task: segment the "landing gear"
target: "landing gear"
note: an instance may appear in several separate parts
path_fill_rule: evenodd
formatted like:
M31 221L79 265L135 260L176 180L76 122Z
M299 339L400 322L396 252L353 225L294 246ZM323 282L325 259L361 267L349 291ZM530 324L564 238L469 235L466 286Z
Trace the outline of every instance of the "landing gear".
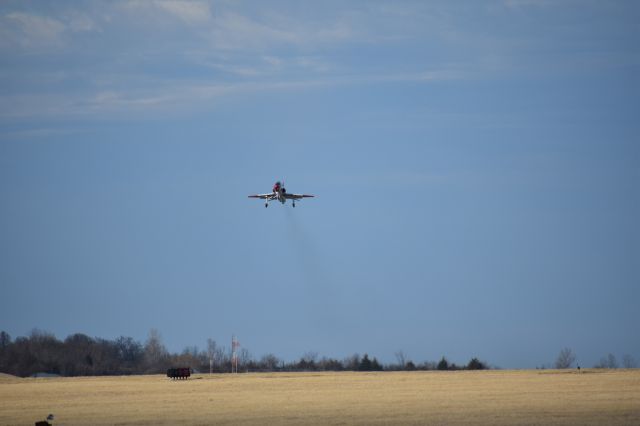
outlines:
M268 202L265 203L265 208L269 207L268 206Z
M295 208L295 201L293 201L292 204L293 208Z

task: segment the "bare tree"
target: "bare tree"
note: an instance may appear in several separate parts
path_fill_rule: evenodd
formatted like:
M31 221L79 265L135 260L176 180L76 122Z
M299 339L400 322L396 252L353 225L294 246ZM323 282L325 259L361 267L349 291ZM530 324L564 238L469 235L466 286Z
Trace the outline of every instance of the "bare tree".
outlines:
M576 360L576 356L570 348L563 348L560 352L555 362L555 369L565 369L570 368Z
M60 374L60 355L63 350L62 342L58 341L52 333L34 328L31 332L29 338L30 353L34 356L37 362L35 371L37 371Z
M359 354L356 353L344 359L343 363L345 371L346 370L350 370L355 371L357 370L360 363L360 358Z
M10 348L11 344L11 338L9 334L4 331L0 331L0 371L5 372L9 372L9 366L7 365L7 361L9 357Z
M310 371L315 371L317 368L318 352L308 351L302 356L296 366L297 370Z
M164 368L168 352L162 341L160 333L157 329L151 329L147 340L144 347L145 359L147 370L147 372L154 373L160 373Z
M216 343L213 339L209 338L207 340L207 355L209 363L209 373L211 374L213 370L214 358L214 357L216 353Z
M3 331L1 332L0 333L0 349L4 349L10 345L11 343L11 338L9 334L7 332Z
M322 357L319 361L317 365L319 370L326 371L340 371L344 369L342 362L336 359L324 357Z
M638 365L636 359L635 361L634 357L626 353L623 357L623 367L626 368L637 368Z
M616 359L614 355L610 353L605 357L601 357L600 361L593 367L596 368L613 369L618 368L618 364Z
M144 358L144 350L143 346L132 338L121 336L114 343L116 349L118 364L123 372L130 374L139 371L139 367Z
M618 367L618 363L615 357L612 353L609 353L607 357L607 367L611 369L619 368Z
M315 364L318 358L318 353L313 351L309 351L305 353L304 353L301 359L303 361L310 364Z
M277 370L278 366L279 365L281 361L273 354L266 354L261 358L260 363L260 368L265 369L263 370L273 371Z
M182 354L184 355L188 355L194 358L197 358L199 353L199 350L196 344L192 346L186 346L183 350Z
M400 369L402 369L404 370L406 366L406 355L403 350L398 350L400 351L395 352L395 356L398 362Z
M242 348L239 353L238 356L238 360L239 364L242 368L246 370L248 369L248 365L252 360L251 354L250 353L248 349L244 348Z
M425 370L436 370L437 368L437 363L433 361L425 361L417 367L418 369Z

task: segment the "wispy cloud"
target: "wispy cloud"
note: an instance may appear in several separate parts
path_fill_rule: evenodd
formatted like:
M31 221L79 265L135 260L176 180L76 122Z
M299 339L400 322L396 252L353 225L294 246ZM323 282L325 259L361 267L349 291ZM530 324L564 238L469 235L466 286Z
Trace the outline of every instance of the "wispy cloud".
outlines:
M93 18L86 14L81 12L73 11L66 16L67 28L73 32L85 32L100 31L100 28Z
M584 40L579 32L557 42L553 31L540 35L539 21L534 22L512 9L542 4L557 7L542 0L508 0L492 3L493 8L473 3L468 7L438 3L392 3L382 2L350 3L329 7L313 4L311 9L266 6L262 3L157 0L131 1L99 3L72 3L44 8L38 3L0 4L0 48L5 62L11 65L0 71L0 119L7 120L16 117L54 117L168 110L215 105L236 94L286 90L308 90L320 87L415 83L433 84L442 81L529 72L549 68L527 57L527 52L536 50L541 38L553 39L553 46ZM506 38L490 24L496 19L510 28ZM569 63L568 70L576 69L569 55L556 55L557 63ZM484 26L476 24L477 14L483 14ZM619 56L628 64L630 55Z
M84 12L72 10L61 13L57 16L46 16L20 11L14 11L0 16L0 48L8 52L15 52L19 50L30 53L52 52L50 50L66 47L75 36L82 37L85 32L101 31L100 26L91 16Z
M226 12L216 17L213 25L208 33L204 35L211 44L217 48L224 49L234 49L263 48L270 45L287 44L296 44L302 42L302 36L295 31L289 28L283 28L267 23L262 23L243 15L233 12Z
M209 22L212 17L210 2L194 0L153 0L149 1L137 0L132 0L116 5L114 12L124 11L126 14L130 14L140 18L139 23L142 26L149 23L150 19L166 17L174 18L188 25L200 26Z
M159 0L155 2L160 8L177 17L187 23L192 24L199 24L208 22L211 18L211 10L208 2L196 1Z
M20 12L13 12L5 15L2 19L4 29L1 31L5 39L4 44L11 44L26 47L37 47L55 45L61 43L61 35L66 30L66 25L57 19Z
M208 48L230 50L236 49L250 50L271 48L281 46L307 47L346 41L354 38L354 27L345 16L338 16L332 19L316 20L305 19L272 10L261 5L248 9L229 3L214 8L209 1L175 1L171 0L139 1L135 0L125 3L120 10L136 19L142 29L146 25L154 26L153 19L162 20L163 25L168 24L164 18L170 16L190 27L191 36L199 38Z
M265 81L260 79L235 82L163 82L147 89L125 90L101 90L94 92L67 94L52 94L46 95L30 94L6 96L0 96L0 120L35 118L57 118L87 116L91 115L108 117L113 114L119 116L131 114L152 114L206 107L211 108L221 105L231 96L239 94L247 95L274 92L306 91L330 87L416 82L427 83L462 78L463 74L457 71L440 70L411 73L367 75L322 76L314 79Z

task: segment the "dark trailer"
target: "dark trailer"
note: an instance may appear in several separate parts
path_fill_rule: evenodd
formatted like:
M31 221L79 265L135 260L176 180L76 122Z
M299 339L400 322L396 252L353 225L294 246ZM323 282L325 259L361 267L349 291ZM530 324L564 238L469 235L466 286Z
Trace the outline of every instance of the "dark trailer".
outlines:
M171 378L172 379L187 379L191 374L190 367L185 367L187 368L171 368L167 370L167 377Z

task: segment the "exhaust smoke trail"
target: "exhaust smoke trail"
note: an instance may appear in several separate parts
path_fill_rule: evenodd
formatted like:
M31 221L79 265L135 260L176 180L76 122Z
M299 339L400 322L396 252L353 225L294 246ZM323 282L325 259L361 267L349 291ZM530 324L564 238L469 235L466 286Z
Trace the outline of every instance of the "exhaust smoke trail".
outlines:
M299 272L299 280L306 285L298 289L302 297L300 302L309 307L309 319L313 324L338 326L340 322L339 318L342 311L339 307L340 299L335 287L326 262L327 257L323 256L313 238L306 230L293 210L287 208L285 215L287 238L294 253L294 261Z

